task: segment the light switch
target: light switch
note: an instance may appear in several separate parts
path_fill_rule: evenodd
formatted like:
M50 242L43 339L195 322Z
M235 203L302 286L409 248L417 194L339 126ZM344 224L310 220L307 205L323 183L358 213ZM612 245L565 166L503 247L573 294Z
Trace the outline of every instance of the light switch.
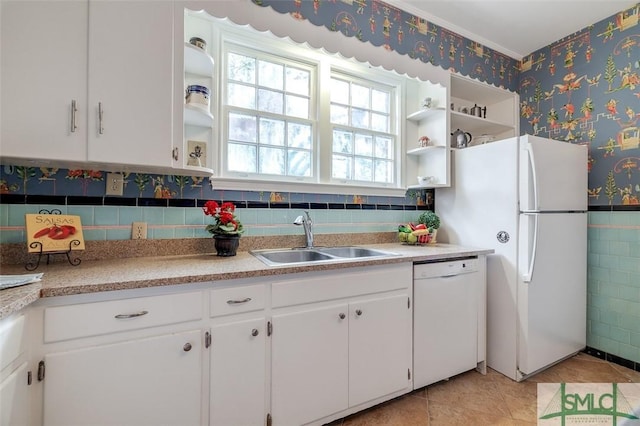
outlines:
M119 173L107 173L106 184L106 195L115 196L123 196L123 175Z

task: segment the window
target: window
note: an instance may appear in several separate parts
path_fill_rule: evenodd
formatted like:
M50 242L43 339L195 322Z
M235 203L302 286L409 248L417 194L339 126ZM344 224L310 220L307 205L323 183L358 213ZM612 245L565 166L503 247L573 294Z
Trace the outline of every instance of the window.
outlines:
M399 98L404 82L403 78L395 74L281 40L261 36L260 40L239 37L235 30L226 36L223 30L221 56L217 58L223 69L221 84L223 93L220 99L223 177L276 182L298 182L345 186L399 188L400 130L398 124Z
M390 133L391 125L391 103L393 88L376 88L370 83L353 82L342 77L336 76L331 78L331 93L330 120L333 125L331 174L333 179L367 182L394 183L394 135Z
M228 133L227 150L228 171L277 176L310 177L312 173L313 155L313 123L309 120L311 113L311 71L288 63L282 60L263 59L257 54L234 53L231 49L227 54L227 74L226 83L228 115L227 122Z

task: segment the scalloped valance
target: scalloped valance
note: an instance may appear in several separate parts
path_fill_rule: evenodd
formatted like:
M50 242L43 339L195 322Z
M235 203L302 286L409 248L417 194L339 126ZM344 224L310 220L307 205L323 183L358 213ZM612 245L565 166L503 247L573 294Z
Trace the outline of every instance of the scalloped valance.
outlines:
M239 25L247 25L257 30L266 32L320 49L378 67L394 71L398 74L446 84L446 72L456 72L483 82L515 92L518 85L518 61L505 55L383 2L376 0L365 2L282 0L228 0L224 1L199 1L185 2L185 7L195 11L202 10L217 18L225 18Z

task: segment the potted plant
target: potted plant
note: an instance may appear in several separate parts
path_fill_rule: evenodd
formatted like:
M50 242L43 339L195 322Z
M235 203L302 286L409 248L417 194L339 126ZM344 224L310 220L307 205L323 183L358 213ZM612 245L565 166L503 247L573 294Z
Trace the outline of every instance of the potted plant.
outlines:
M240 236L244 231L242 224L235 214L235 205L229 202L225 202L220 205L215 201L207 201L203 208L204 214L213 218L213 223L207 225L205 229L212 234L215 241L215 246L218 256L235 256L238 248Z
M429 243L436 243L436 238L437 230L440 226L441 222L438 216L435 212L427 210L420 214L418 219L418 223L423 224L429 229L429 236L430 234Z

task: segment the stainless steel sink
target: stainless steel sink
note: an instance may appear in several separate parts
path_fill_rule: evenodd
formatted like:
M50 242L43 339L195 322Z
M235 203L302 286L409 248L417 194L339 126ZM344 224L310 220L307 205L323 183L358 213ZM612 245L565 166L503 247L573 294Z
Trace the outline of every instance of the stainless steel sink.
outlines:
M337 257L346 258L356 258L378 256L388 256L392 254L387 252L367 248L359 247L329 247L325 248L318 248L317 250L322 253L329 254Z
M376 257L381 258L397 256L399 254L385 251L353 246L345 246L343 247L324 247L310 248L288 249L274 249L256 250L250 251L250 253L269 266L324 263L351 260L362 258L371 258Z

